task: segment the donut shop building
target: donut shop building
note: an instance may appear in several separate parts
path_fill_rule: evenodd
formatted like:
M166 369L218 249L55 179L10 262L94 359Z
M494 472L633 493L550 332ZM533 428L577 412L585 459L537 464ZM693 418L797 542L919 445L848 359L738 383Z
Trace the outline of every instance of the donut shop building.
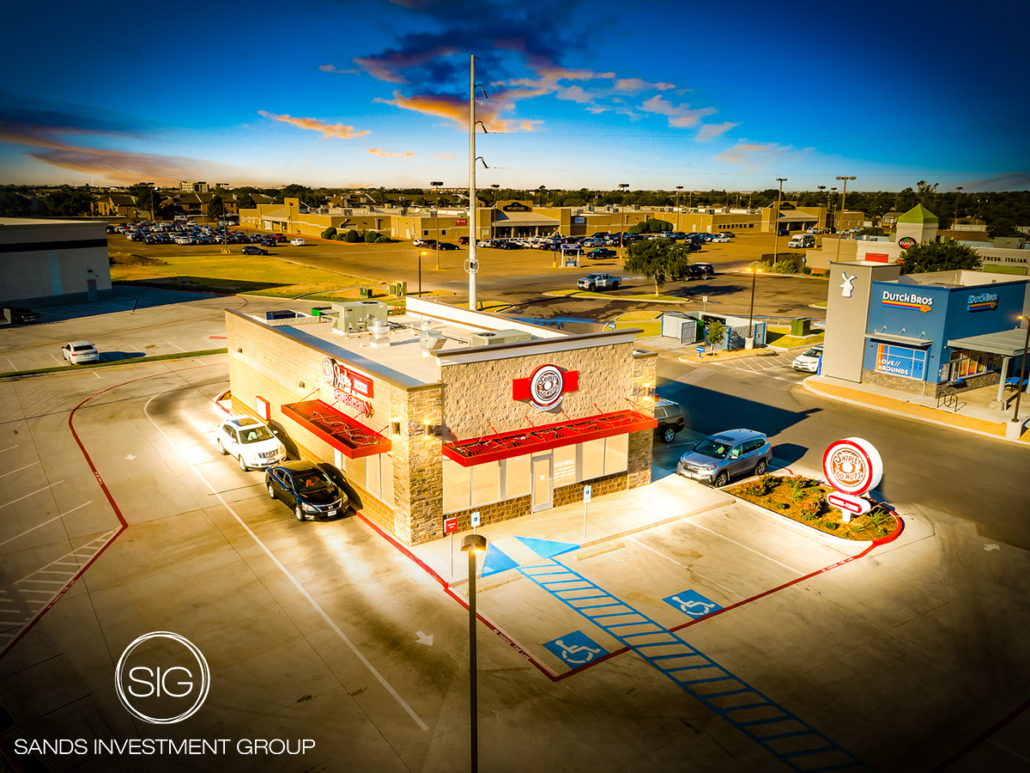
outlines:
M337 304L308 314L247 314L226 310L232 412L256 415L276 429L292 455L338 466L356 493L362 513L405 544L413 545L444 537L444 519L457 519L459 531L469 529L474 511L484 525L581 501L588 483L594 497L651 483L656 354L635 349L636 329L577 334L409 297L405 315L394 316L378 301Z

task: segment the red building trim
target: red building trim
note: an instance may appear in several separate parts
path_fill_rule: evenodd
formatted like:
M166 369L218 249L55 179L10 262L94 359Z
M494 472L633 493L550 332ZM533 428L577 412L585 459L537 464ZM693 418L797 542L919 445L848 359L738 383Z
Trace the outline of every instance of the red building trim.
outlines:
M348 458L353 459L389 452L392 446L390 439L335 409L321 400L312 400L281 406L282 413L342 453Z
M657 426L656 420L633 411L626 410L560 423L496 434L454 443L444 444L443 455L462 466L467 467L536 452L572 445L606 437L653 429Z

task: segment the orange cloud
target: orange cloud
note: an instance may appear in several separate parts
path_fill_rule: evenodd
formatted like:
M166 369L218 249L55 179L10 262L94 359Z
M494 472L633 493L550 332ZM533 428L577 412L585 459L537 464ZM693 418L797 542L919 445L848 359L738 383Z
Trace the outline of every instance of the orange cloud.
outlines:
M375 101L428 115L440 117L454 122L457 127L467 131L469 120L468 101L463 98L446 95L414 95L408 98L395 90L392 101L377 97ZM484 104L477 104L477 120L482 120L490 133L506 133L520 131L533 131L542 121L534 120L502 118L500 114L514 109L516 100L530 94L516 90L494 95Z
M370 148L367 152L373 155L384 157L392 157L409 158L415 156L414 152L409 152L402 154L387 152L377 148Z
M663 99L662 95L656 95L641 104L638 108L646 112L655 113L667 116L669 127L683 128L695 126L700 122L702 118L718 111L714 108L691 109L689 104L675 105Z
M707 142L740 125L739 123L726 122L719 124L703 124L696 135L695 140L699 142Z
M355 131L354 127L341 124L331 124L312 118L295 118L288 115L277 115L260 109L258 113L267 119L287 123L303 129L322 132L324 138L335 137L343 139L350 139L370 134L370 130Z

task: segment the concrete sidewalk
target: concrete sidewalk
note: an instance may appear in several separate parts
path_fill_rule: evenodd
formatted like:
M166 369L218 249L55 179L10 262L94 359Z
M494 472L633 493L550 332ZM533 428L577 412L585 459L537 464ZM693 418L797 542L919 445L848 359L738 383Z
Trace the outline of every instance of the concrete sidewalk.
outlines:
M866 384L858 384L824 376L811 376L803 382L806 389L825 397L911 418L1015 442L1030 443L1030 430L1025 430L1018 439L1006 438L1006 417L1001 413L973 407L965 408L957 412L938 408L933 398L919 396ZM1022 413L1020 418L1027 419Z
M584 533L584 504L580 502L507 521L481 527L476 531L520 566L536 563L541 558L521 541L526 538L566 544L591 554L604 552L608 546L621 547L618 539L712 510L741 504L736 498L724 492L673 474L669 474L647 486L623 491L596 498L586 506L586 525ZM412 553L452 586L460 586L467 582L467 559L460 549L462 539L468 531L453 534L453 549L449 537L409 548ZM508 567L487 566L485 572L487 586L496 580L504 581L503 574ZM841 552L849 553L851 545L837 546ZM656 467L655 473L664 472Z

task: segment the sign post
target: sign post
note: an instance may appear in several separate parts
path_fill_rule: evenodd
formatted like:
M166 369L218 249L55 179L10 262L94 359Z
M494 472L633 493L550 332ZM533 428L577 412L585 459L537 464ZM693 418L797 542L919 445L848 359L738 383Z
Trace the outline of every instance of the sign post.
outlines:
M591 499L592 490L591 485L585 485L583 490L584 508L583 539L584 543L586 541L587 531L587 525L588 505Z
M481 516L480 511L474 511L471 515L471 523L473 530L473 532L475 535L477 527L481 524Z
M454 569L453 560L454 556L453 551L453 536L458 527L458 518L445 518L444 523L444 528L445 532L449 537L450 574L450 577L453 581L454 575Z
M705 349L704 345L699 345L697 346L696 347L696 351L698 355L699 359L703 358L704 353Z

